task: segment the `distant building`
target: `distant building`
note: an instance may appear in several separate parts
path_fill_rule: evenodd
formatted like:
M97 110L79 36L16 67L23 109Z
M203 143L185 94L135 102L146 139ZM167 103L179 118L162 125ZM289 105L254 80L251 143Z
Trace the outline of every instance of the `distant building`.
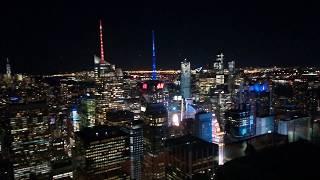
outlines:
M9 78L10 80L11 76L11 68L8 57L7 59L6 68L6 74L7 78Z
M267 116L263 117L256 117L256 128L255 128L256 130L255 135L261 135L269 133L273 133L275 128L274 117L275 116Z
M288 141L290 142L294 142L300 140L298 139L311 140L311 134L312 130L311 125L311 118L308 116L299 115L295 115L290 117L285 118L281 118L278 122L278 133L282 135L287 135L288 137Z
M226 121L226 129L227 133L232 135L234 137L239 137L237 138L244 137L254 135L255 131L254 124L254 120L253 116L250 115L250 112L247 107L243 109L235 110L230 110L226 111L225 115Z
M215 72L219 74L223 74L224 68L224 54L222 53L218 55L217 54L217 58L215 62L214 60L213 67Z
M181 71L180 88L181 94L183 98L191 98L191 75L190 62L187 62L186 58L182 63L181 61Z

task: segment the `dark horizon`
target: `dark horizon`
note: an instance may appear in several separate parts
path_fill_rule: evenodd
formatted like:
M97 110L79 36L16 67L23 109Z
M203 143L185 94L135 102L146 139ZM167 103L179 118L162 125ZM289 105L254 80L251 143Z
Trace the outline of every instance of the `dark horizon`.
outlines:
M224 52L226 61L236 60L236 67L253 66L317 66L319 57L317 43L320 39L318 34L320 26L316 23L320 16L315 4L309 3L261 3L238 2L228 3L218 2L191 4L184 2L156 3L152 4L142 3L113 3L109 2L63 3L40 4L28 2L21 3L7 3L1 7L0 50L0 73L5 71L5 59L9 56L13 72L40 74L86 70L93 69L93 54L99 55L98 20L102 19L104 30L104 39L106 59L122 69L151 69L151 31L155 29L157 52L157 69L178 69L181 61L185 58L189 59L193 67L205 66L214 60L216 54Z

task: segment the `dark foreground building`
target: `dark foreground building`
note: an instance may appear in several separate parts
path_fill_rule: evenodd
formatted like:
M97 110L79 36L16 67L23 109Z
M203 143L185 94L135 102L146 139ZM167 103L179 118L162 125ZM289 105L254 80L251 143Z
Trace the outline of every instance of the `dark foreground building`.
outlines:
M320 157L319 152L320 152L320 148L312 144L305 141L299 141L294 143L268 149L252 154L248 156L232 160L224 164L216 173L216 180L254 180L259 179L259 180L282 179L320 179L319 168Z
M173 179L171 180L182 179L198 179L201 177L206 177L206 179L209 179L212 173L213 169L217 164L214 157L216 157L218 152L218 145L213 144L205 141L199 138L190 135L186 135L178 138L173 139L169 139L166 144L168 151L167 179Z

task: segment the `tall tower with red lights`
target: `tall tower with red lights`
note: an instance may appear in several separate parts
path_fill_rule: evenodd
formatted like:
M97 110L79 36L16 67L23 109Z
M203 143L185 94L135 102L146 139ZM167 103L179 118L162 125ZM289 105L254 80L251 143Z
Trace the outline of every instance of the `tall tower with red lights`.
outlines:
M103 31L102 22L100 18L99 23L99 28L100 44L100 64L105 64L104 53L103 38Z

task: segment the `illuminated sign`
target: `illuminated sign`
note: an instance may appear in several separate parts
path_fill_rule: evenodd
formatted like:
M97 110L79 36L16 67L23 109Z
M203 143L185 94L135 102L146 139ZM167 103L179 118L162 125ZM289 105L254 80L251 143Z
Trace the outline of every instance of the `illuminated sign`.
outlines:
M164 83L158 83L157 85L157 89L163 89L164 87Z
M269 91L269 87L267 83L262 83L264 84L258 83L255 84L250 86L249 90L251 91L258 92L265 92Z
M148 87L147 83L143 83L142 89L143 88L145 91Z
M172 125L175 126L179 126L179 116L177 114L173 114L172 117Z

